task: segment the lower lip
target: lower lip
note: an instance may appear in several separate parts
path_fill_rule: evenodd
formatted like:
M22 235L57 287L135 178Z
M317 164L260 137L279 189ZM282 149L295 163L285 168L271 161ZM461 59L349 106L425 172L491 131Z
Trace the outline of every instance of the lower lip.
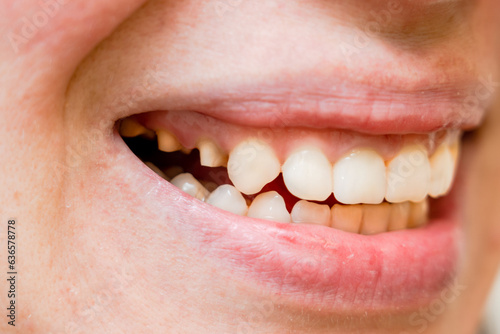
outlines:
M400 311L409 310L427 304L448 285L453 278L457 261L458 224L452 219L434 219L424 228L387 233L371 236L353 234L322 226L285 224L236 216L202 203L182 193L168 183L168 196L177 198L177 205L192 209L183 212L181 230L202 256L214 259L226 269L234 279L242 281L245 285L256 288L266 297L279 298L280 303L291 304L304 308L321 309L326 312L360 312L393 309Z

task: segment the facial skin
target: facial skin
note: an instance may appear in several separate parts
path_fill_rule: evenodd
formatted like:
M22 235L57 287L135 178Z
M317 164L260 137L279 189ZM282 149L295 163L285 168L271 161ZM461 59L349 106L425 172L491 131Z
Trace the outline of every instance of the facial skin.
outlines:
M461 224L460 255L457 276L459 293L440 312L414 318L421 309L386 308L366 313L363 307L324 311L297 304L236 273L226 262L199 247L199 234L190 230L205 210L175 196L170 189L151 173L127 148L115 130L117 120L140 112L181 108L189 103L208 106L215 100L248 92L247 108L224 115L233 121L253 119L248 110L264 110L265 100L288 93L293 103L305 107L333 97L335 108L354 104L359 107L346 112L344 127L357 130L360 109L376 110L378 101L392 102L394 117L418 118L414 107L424 103L419 112L434 116L447 126L470 128L477 120L473 112L465 122L462 114L451 111L443 102L460 101L454 93L474 96L481 77L497 83L500 58L500 4L496 1L401 1L390 7L385 1L294 1L276 0L259 3L243 1L143 1L131 0L96 2L71 1L52 8L54 14L30 36L23 35L23 24L44 10L37 1L10 2L0 1L2 35L0 51L0 125L2 230L10 217L17 220L18 291L16 328L0 322L1 333L330 333L473 333L480 320L482 307L500 262L500 189L498 145L500 138L500 103L494 103L494 93L480 99L481 108L488 108L485 124L464 142L456 212ZM374 15L391 9L391 15L376 32L362 35ZM410 121L405 133L430 131ZM394 133L394 129L380 121L377 134ZM299 126L298 118L288 117L287 126ZM311 108L310 120L319 118L320 110ZM0 305L9 305L5 293L0 293ZM6 247L1 246L0 259L7 259ZM9 290L4 279L1 291ZM13 41L13 33L24 38ZM223 248L215 242L212 249Z

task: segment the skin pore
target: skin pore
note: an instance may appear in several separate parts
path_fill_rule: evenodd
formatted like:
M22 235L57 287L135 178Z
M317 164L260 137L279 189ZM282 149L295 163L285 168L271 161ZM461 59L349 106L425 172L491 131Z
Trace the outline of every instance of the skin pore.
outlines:
M18 246L17 319L15 328L1 320L0 333L11 333L473 333L480 321L483 304L500 262L500 191L498 144L500 139L500 105L491 89L497 86L500 59L500 6L497 1L401 1L388 4L384 1L294 1L276 0L263 2L206 0L146 1L129 0L100 2L60 1L48 9L35 0L18 2L0 1L3 37L0 41L0 139L2 186L0 193L2 230L10 217L17 220ZM320 118L320 110L310 106L332 98L331 111L346 110L344 127L359 131L358 111L376 107L378 102L393 103L392 116L407 115L406 132L429 132L417 120L424 114L465 130L476 125L475 114L455 125L469 110L450 111L445 103L479 95L478 108L488 108L482 127L464 139L457 184L456 215L460 217L460 243L456 277L425 305L368 309L351 302L336 310L295 303L286 293L275 293L245 276L238 276L236 268L213 255L227 245L214 242L206 253L200 245L196 222L206 220L218 228L216 216L174 193L127 149L116 130L118 120L138 113L195 106L236 122L257 122L259 112L283 96L311 114L288 118L286 125L292 127ZM381 120L371 130L383 135L395 130ZM6 280L1 281L0 306L8 305ZM434 301L446 300L444 310L428 311ZM26 22L37 22L31 34L26 34ZM232 105L225 111L220 102L232 97ZM0 259L7 259L7 250L2 241ZM50 11L45 22L35 18Z

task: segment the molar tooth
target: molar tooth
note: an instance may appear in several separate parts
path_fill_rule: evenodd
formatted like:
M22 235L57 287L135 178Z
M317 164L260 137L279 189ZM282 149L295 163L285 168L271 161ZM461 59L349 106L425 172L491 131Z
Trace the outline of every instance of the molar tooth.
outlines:
M145 162L145 165L149 167L152 170L158 175L164 179L168 181L171 179L161 170L155 164L151 162Z
M360 232L361 234L370 235L381 233L387 231L391 213L391 205L385 202L377 205L363 205L363 215L361 227Z
M331 217L332 227L344 231L354 233L359 233L360 228L362 220L363 212L362 205L347 205L335 204L332 208L331 213Z
M297 202L293 208L291 214L292 221L295 223L310 223L328 226L331 218L330 209L327 205L322 205L310 202L303 200Z
M287 223L291 223L291 218L286 208L285 202L282 196L280 196L276 191L271 191L258 195L253 201L249 208L247 216L249 217L268 220Z
M274 180L280 174L280 163L272 148L266 144L256 139L249 139L236 146L229 155L228 168L228 174L230 179L238 190L246 194L257 194L268 183Z
M234 187L230 185L222 185L212 192L206 201L209 204L219 208L226 211L242 216L246 215L248 211L248 207L245 199L239 191Z
M430 196L435 198L444 195L448 192L451 187L453 181L455 168L455 160L452 153L447 145L443 144L435 152L430 159L431 173L431 178L429 194Z
M405 147L389 164L387 168L387 186L386 199L388 202L399 203L407 201L420 202L427 196L429 190L431 169L427 152L423 146L417 145Z
M383 202L386 191L386 167L383 158L373 150L367 149L362 149L358 150L354 150L349 154L345 156L334 165L333 172L333 191L336 199L340 202L346 204L357 204L361 203L372 204L378 204Z
M405 229L407 228L409 222L410 208L410 202L402 202L404 203L391 204L392 208L391 213L388 230L391 231L395 231Z
M128 118L121 120L119 133L124 137L136 137L140 135L148 134L149 135L153 134L151 130L149 130L134 120Z
M412 228L420 227L426 223L428 219L429 209L429 204L427 199L424 200L418 203L411 203L410 208L409 227Z
M200 200L200 201L204 201L209 196L209 192L203 186L192 174L188 173L183 173L185 174L180 174L172 179L171 182L172 184L186 193Z
M158 149L161 151L166 152L174 152L182 149L182 146L178 139L176 138L174 134L167 130L157 130L158 145Z
M211 140L207 139L203 139L197 144L200 154L200 162L202 166L211 167L219 167L227 165L227 157L225 153Z
M287 188L292 194L301 199L321 201L325 200L332 194L332 166L324 154L316 148L304 148L289 156L282 168L283 177Z

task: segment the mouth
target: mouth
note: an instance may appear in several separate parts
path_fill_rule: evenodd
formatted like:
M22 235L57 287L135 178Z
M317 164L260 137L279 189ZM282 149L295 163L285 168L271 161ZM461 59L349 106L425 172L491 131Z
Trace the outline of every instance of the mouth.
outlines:
M457 269L460 230L454 200L456 191L452 189L456 173L462 133L460 129L443 127L438 130L420 133L392 134L367 133L329 127L267 126L243 125L215 112L161 110L137 114L121 119L118 124L119 134L147 172L147 177L160 183L166 198L174 202L182 217L177 217L185 236L199 252L261 292L303 307L321 308L326 311L349 312L388 309L402 311L427 303L450 283Z

